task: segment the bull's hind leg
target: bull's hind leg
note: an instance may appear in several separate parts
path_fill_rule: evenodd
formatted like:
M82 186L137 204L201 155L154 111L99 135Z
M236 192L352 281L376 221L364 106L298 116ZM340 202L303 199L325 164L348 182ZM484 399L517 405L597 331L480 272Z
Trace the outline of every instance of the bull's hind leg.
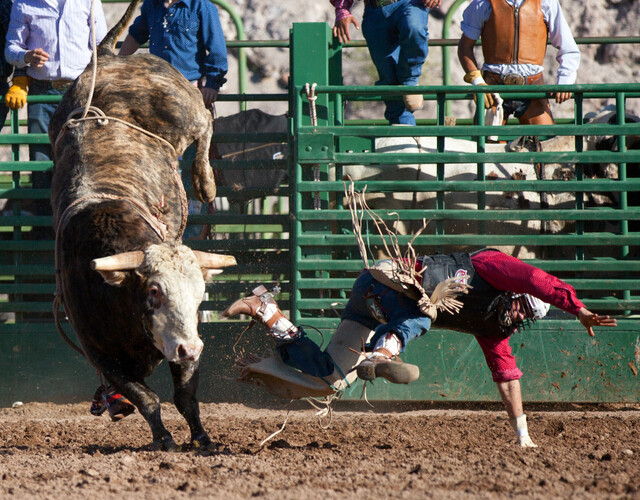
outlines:
M216 186L212 168L209 161L209 153L213 130L213 125L209 114L205 126L203 127L204 131L199 134L195 139L196 149L195 159L192 168L192 185L196 196L200 201L204 203L213 201L216 195Z
M179 412L186 420L189 426L191 434L191 446L198 448L209 448L213 445L201 423L199 411L199 403L196 396L199 380L199 373L198 362L194 362L185 364L169 363L169 364L174 383L174 402Z

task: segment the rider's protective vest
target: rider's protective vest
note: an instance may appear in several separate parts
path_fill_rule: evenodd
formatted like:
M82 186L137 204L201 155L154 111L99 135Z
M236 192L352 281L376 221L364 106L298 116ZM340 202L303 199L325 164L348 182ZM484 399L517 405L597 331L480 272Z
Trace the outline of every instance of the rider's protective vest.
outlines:
M525 0L518 8L509 4L504 0L490 0L492 11L481 32L482 48L485 64L534 64L542 67L546 50L548 31L541 7L541 0Z
M441 255L441 254L419 257L424 269L422 285L429 296L433 292L437 284L447 278L469 276L467 283L472 286L468 294L462 294L456 297L464 303L463 307L459 313L453 314L443 311L439 311L433 326L481 336L500 337L504 338L512 334L517 328L510 328L506 330L500 324L497 314L497 305L501 297L509 298L512 292L506 292L496 289L477 274L471 260L471 255L467 253L454 253L450 255Z

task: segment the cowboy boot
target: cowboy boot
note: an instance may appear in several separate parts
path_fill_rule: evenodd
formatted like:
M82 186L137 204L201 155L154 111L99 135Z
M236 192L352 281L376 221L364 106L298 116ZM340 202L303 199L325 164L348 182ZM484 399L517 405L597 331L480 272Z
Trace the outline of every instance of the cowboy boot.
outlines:
M268 329L271 336L278 341L292 341L299 337L300 332L280 310L277 303L270 292L261 284L252 291L253 295L239 299L221 313L223 317L230 317L242 314L250 316L252 320L263 325Z
M402 345L399 337L393 332L389 332L377 341L373 352L357 366L356 371L359 378L366 381L372 381L380 377L384 378L393 383L402 384L407 384L416 380L419 378L419 368L415 365L402 363L398 355L400 353Z
M416 380L419 378L419 370L418 366L402 362L399 357L395 356L385 348L378 348L357 366L356 371L359 379L368 381L372 381L379 377L384 378L393 383L400 384L407 384Z
M405 107L409 112L413 112L422 109L423 105L423 96L419 94L409 94L403 96L403 100Z

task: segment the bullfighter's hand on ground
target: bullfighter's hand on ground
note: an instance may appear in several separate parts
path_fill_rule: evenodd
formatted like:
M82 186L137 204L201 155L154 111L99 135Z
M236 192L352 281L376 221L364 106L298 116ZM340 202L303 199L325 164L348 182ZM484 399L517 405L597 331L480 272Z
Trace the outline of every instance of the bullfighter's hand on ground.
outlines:
M617 327L616 319L609 316L601 316L597 314L590 311L583 307L580 310L578 314L578 318L581 323L586 329L590 337L595 335L593 328L595 326Z
M442 3L442 0L423 0L423 5L428 8L431 9L440 7Z

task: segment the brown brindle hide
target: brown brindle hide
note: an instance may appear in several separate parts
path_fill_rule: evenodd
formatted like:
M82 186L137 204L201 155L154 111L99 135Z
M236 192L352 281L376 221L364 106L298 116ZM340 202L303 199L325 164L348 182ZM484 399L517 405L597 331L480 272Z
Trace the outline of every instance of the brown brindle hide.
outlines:
M92 80L91 65L78 79L74 85L65 95L49 126L49 134L52 144L59 141L54 151L56 167L65 166L64 172L57 172L51 189L55 220L73 200L97 193L108 193L139 198L153 211L162 213L171 231L169 238L175 238L182 212L174 171L177 167L177 157L195 140L197 150L193 170L193 185L196 196L203 201L211 201L215 196L215 183L208 159L212 128L211 114L203 105L200 92L169 64L153 55L142 54L125 57L101 56L98 60L95 89L91 105L101 109L107 116L123 120L161 137L173 146L175 153L165 143L112 119L105 126L92 121L75 128L69 128L59 137L63 126L72 111L85 108ZM135 168L146 164L153 164L154 168Z

